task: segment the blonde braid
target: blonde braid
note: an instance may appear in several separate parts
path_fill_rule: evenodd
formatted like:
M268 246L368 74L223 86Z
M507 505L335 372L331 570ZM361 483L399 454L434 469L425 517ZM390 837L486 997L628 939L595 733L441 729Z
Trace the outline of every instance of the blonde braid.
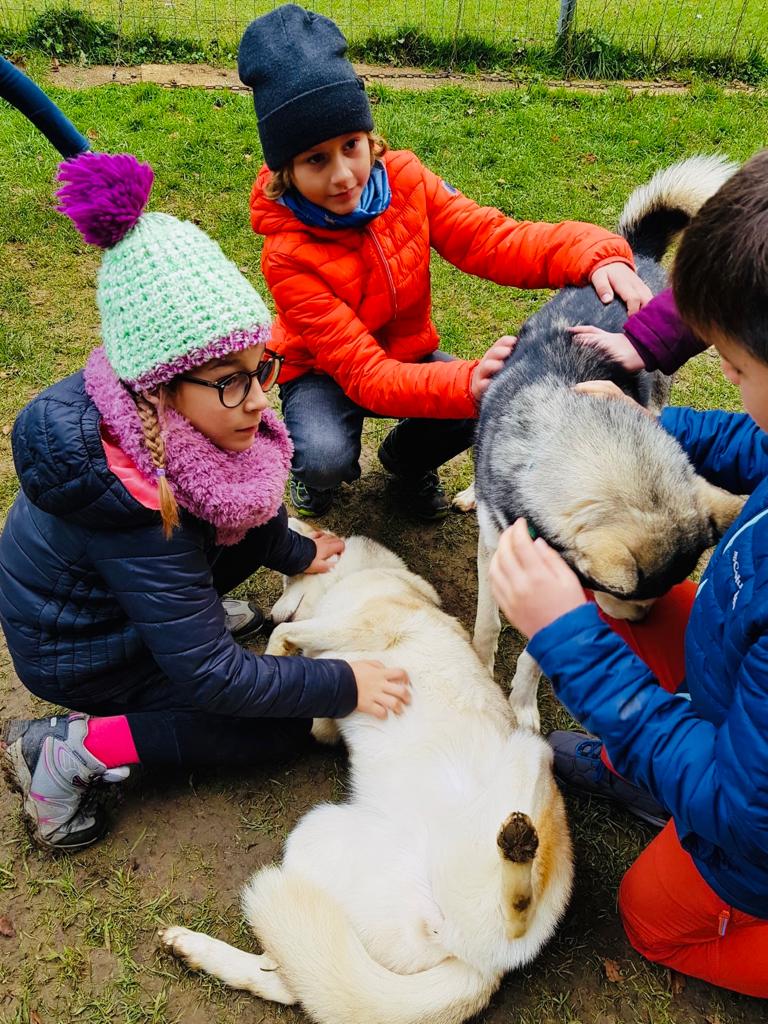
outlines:
M141 421L145 444L156 471L161 516L164 536L168 539L179 524L179 515L177 502L165 474L165 452L158 411L145 397L136 394L135 399L138 414ZM161 393L161 408L163 403Z

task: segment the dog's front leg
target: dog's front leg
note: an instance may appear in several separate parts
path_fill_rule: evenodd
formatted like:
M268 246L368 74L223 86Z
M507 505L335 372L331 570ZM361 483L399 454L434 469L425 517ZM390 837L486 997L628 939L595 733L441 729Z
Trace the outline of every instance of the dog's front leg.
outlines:
M489 576L489 568L494 548L487 545L481 528L478 538L477 563L478 589L477 607L473 641L473 647L481 660L491 674L493 673L495 657L501 626L499 610L491 592Z
M159 932L159 936L166 949L193 969L203 971L218 978L230 987L247 991L263 999L291 1005L298 1001L286 984L279 972L278 965L267 956L247 953L210 936L181 927L170 927Z
M270 637L265 653L275 655L291 655L300 650L308 657L316 657L329 651L359 650L363 639L359 623L346 624L330 617L320 617L284 622L275 627Z
M541 670L538 664L525 648L518 657L515 674L510 685L509 702L515 716L519 728L529 729L535 732L540 732L540 718L537 703L537 696L538 686L541 675Z

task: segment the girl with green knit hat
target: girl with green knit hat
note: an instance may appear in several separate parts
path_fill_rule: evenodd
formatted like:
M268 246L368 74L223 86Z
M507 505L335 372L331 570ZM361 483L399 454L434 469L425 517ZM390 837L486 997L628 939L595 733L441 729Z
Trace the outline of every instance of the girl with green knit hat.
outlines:
M0 538L0 619L16 671L25 687L39 698L73 710L69 715L5 722L2 734L2 763L7 779L22 795L25 819L36 842L47 848L77 850L99 839L108 827L96 785L126 778L130 766L245 765L295 751L308 741L312 717L341 717L356 709L383 717L409 700L405 673L376 663L256 656L237 644L220 597L262 565L290 574L326 572L344 543L322 531L309 538L289 530L282 499L293 449L285 428L267 406L265 393L276 381L281 359L268 349L270 318L259 295L211 239L191 223L144 211L153 171L130 155L84 154L60 165L61 207L88 241L105 249L97 286L103 338L81 371L43 391L21 412L13 429L13 453L21 488Z

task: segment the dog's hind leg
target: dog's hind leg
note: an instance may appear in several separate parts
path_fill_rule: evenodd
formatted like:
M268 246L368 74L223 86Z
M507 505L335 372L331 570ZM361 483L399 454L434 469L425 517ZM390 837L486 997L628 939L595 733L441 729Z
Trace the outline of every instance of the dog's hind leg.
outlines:
M481 528L478 539L477 562L478 588L477 608L473 639L473 647L481 660L491 674L493 673L495 657L501 626L499 610L491 592L489 576L489 568L494 549L486 544Z
M530 729L535 732L540 732L540 718L537 703L537 693L541 674L541 670L538 664L525 648L518 657L515 674L510 685L509 702L517 721L518 727Z
M451 505L462 512L468 512L476 509L476 505L475 484L473 479L471 484L464 490L456 494L453 499Z
M210 936L181 927L170 927L160 931L159 936L166 949L193 969L203 971L219 979L230 987L247 991L263 999L290 1005L295 1004L298 1000L289 989L279 972L278 965L267 956L247 953Z

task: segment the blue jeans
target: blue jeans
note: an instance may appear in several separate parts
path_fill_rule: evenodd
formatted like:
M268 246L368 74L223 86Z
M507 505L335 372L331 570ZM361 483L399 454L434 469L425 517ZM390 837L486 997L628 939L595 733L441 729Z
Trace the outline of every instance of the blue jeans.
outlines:
M339 385L329 375L309 373L280 386L283 416L294 444L293 475L311 490L324 491L335 488L342 482L350 483L360 477L361 437L364 419L378 415L361 407L348 398ZM390 460L398 466L398 477L415 479L438 467L473 444L476 419L431 419L414 417L400 420L383 441ZM424 361L449 361L454 357L438 351Z

